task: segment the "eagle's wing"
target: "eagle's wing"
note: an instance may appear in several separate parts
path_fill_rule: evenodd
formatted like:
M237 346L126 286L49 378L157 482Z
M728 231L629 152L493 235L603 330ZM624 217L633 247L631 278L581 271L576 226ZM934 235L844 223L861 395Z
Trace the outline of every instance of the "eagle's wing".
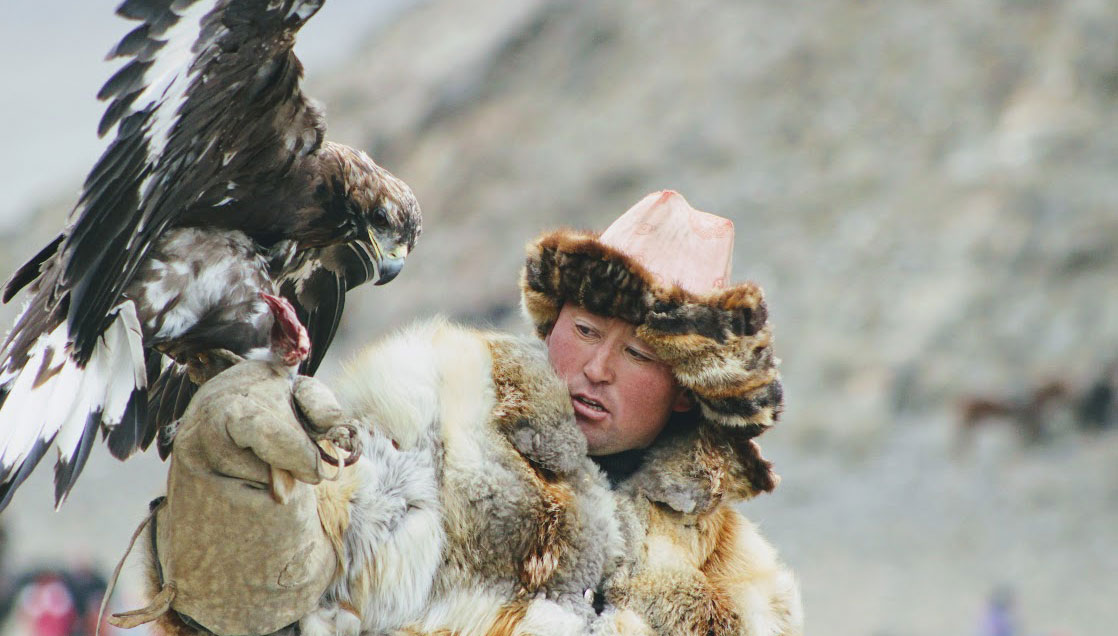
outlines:
M255 197L259 188L279 181L295 162L320 148L324 131L321 113L300 91L301 66L292 51L295 32L318 10L324 0L124 0L117 13L140 22L109 54L128 60L105 84L98 97L110 101L98 131L116 136L89 174L66 230L13 275L3 293L5 301L29 283L34 293L0 350L0 511L52 444L57 448L55 496L60 503L81 471L99 426L108 434L110 450L121 459L151 440L144 429L145 347L140 338L146 312L142 301L121 298L152 248L174 224L198 209L220 210L234 197ZM239 225L230 206L227 216L229 229Z
M299 90L302 67L292 51L295 33L320 7L324 0L127 0L118 8L119 15L142 22L111 51L110 56L131 58L102 88L98 98L110 100L98 131L102 135L116 127L116 137L89 174L66 236L60 246L64 269L57 284L69 290L68 324L77 360L86 361L106 323L106 315L128 285L154 242L177 220L197 208L220 206L238 196L253 196L246 184L275 182L300 157L314 152L322 142L324 127L321 112Z
M315 373L334 337L341 319L347 291L378 276L378 268L366 243L351 242L323 248L304 250L297 255L295 265L287 270L278 280L278 291L293 304L300 320L306 328L312 344L311 352L300 368L300 373L311 376Z

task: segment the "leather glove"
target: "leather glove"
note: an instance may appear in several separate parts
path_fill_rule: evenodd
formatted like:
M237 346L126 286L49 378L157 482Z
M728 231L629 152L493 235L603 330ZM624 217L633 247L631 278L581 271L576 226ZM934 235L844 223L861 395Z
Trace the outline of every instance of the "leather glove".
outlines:
M299 619L314 608L336 573L340 556L323 530L316 506L314 485L348 468L331 466L312 437L325 438L344 448L356 433L327 388L309 377L293 381L273 365L252 361L240 363L203 384L182 417L174 442L165 504L155 512L151 529L152 573L161 588L152 606L115 617L119 625L132 626L158 618L171 608L184 621L218 634L262 635L271 633Z

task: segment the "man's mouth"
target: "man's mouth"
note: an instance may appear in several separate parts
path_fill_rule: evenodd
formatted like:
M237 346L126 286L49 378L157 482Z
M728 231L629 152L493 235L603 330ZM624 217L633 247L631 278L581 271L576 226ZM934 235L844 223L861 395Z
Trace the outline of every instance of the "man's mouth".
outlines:
M572 398L578 402L585 405L596 412L606 413L608 411L600 402L584 396L576 395Z

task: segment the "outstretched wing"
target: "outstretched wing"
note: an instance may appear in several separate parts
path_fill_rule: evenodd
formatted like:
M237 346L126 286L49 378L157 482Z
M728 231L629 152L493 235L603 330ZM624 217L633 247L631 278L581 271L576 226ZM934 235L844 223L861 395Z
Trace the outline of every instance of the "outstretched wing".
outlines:
M106 433L112 454L122 458L151 441L144 428L146 377L143 334L149 310L143 300L121 297L158 241L176 224L190 223L197 213L219 228L242 229L253 208L227 204L240 198L251 199L283 180L294 164L320 147L324 131L321 113L299 90L302 69L292 50L294 34L319 8L324 0L124 0L117 13L140 23L110 54L128 61L103 87L98 97L110 101L98 131L116 135L88 176L67 228L8 280L3 301L30 284L33 295L0 349L0 510L52 444L57 449L55 501L61 502L80 472L99 428ZM268 219L254 219L254 227L267 227Z
M68 233L60 245L64 268L57 284L69 291L68 322L76 359L86 361L107 323L107 315L135 274L153 244L170 226L198 209L226 205L249 184L275 182L299 158L319 148L324 132L321 113L299 90L302 67L292 51L295 32L318 10L324 0L126 0L117 11L121 16L141 22L109 55L130 59L103 87L98 98L110 100L98 131L102 135L116 128L116 137L88 175ZM229 218L225 227L238 227L240 219Z
M278 291L292 303L311 340L311 353L299 368L302 374L313 375L317 370L336 333L344 308L346 291L378 277L378 265L367 244L360 242L352 242L323 248L304 250L298 253L295 264L278 281Z

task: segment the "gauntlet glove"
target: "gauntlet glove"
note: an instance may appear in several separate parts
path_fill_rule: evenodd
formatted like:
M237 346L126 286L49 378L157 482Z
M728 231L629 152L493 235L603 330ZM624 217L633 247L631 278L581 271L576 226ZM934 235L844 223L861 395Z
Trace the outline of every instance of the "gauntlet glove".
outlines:
M236 365L202 385L184 414L175 437L165 500L154 512L149 533L153 578L162 587L150 607L114 616L114 625L132 626L153 620L173 609L186 625L220 634L267 635L301 618L315 606L335 575L339 557L324 531L318 515L314 485L346 468L329 465L312 436L353 451L354 431L328 389L311 378L299 377L294 383L281 367L250 361Z

